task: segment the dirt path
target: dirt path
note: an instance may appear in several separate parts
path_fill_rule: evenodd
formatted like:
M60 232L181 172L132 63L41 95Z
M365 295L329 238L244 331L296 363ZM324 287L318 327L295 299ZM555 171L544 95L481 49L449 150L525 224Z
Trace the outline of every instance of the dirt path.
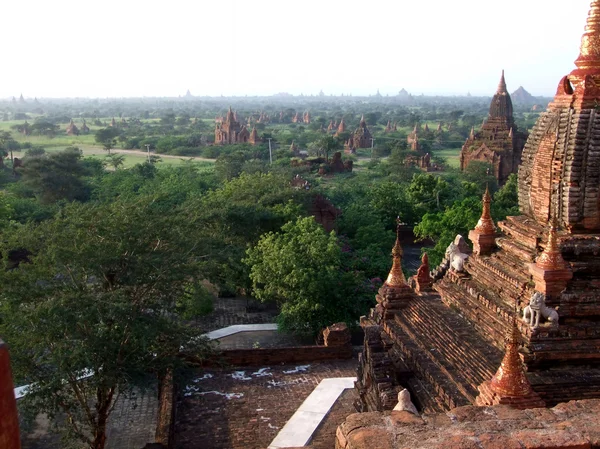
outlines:
M216 161L213 159L205 158L201 157L183 156L179 156L163 154L159 154L152 152L150 154L161 158L180 159L186 160L189 159L213 163ZM111 149L111 153L117 153L126 155L129 154L142 156L146 157L148 153L144 151L138 150Z

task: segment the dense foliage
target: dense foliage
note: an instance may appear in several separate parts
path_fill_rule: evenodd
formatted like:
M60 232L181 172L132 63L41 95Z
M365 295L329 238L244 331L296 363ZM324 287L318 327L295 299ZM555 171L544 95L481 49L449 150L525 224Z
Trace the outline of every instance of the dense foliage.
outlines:
M16 377L33 385L22 410L69 416L69 434L94 449L104 446L106 420L118 395L131 396L169 369L181 374L186 369L177 353L188 350L203 357L208 349L192 319L211 311L212 290L222 296L247 295L278 304L280 329L313 336L330 323L344 321L353 327L374 303L375 292L389 271L397 217L414 231L436 264L457 233L467 236L481 214L481 197L487 186L493 194L492 211L495 221L517 212L517 184L515 175L500 190L485 164L474 164L463 174L456 169L457 153L472 127L486 116L489 99L356 99L294 98L287 100L238 99L239 113L257 130L263 144L213 145L215 116L223 115L227 105L216 99L49 102L45 105L0 103L0 199L1 253L0 334L11 346ZM354 172L322 176L335 151L341 150L363 113L374 137L373 148L358 149L356 155L343 155L354 162ZM317 194L339 210L334 232L328 233L312 217ZM87 119L90 129L87 134L64 136L61 130L72 118ZM416 123L429 124L420 137L421 148L417 153L407 147L407 137ZM409 162L428 153L441 171L423 172ZM524 108L516 108L516 121L524 126L536 118ZM292 117L310 109L312 123L292 123ZM348 129L343 132L325 131L329 124L343 119ZM291 143L304 152L304 161L290 150ZM94 144L103 156L86 157ZM396 131L384 130L388 122L397 124ZM307 184L291 186L294 177Z

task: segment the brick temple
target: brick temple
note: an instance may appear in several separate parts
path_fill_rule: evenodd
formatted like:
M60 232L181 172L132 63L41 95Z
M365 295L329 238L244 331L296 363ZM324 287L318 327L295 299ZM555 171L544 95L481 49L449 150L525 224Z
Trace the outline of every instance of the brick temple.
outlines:
M370 148L372 145L372 136L368 128L363 114L359 123L359 127L354 131L353 136L353 141L352 141L354 148Z
M215 144L219 144L223 145L225 144L248 143L251 136L247 128L238 121L237 116L230 107L225 118L217 119L215 130Z
M431 273L426 257L416 276L406 281L401 269L402 251L398 242L393 251L393 266L389 277L377 296L377 306L360 322L365 331L365 344L360 359L356 386L361 398L356 406L362 411L390 410L396 404L398 392L407 387L418 410L428 413L443 412L459 406L505 404L515 408L551 407L564 401L600 398L600 115L596 109L600 98L600 17L600 0L592 3L575 70L560 80L556 96L546 112L541 115L526 143L518 173L520 214L495 224L490 214L491 196L487 191L483 198L481 219L469 234L470 245L460 236L449 246L443 263ZM516 135L503 78L482 135L493 132ZM507 148L510 166L515 160L514 146ZM500 181L509 173L502 168L497 174Z
M460 157L460 164L461 170L465 171L472 161L480 161L492 165L494 174L500 185L504 184L511 173L516 173L521 160L521 155L528 136L526 132L520 132L514 122L512 101L508 92L503 71L497 91L492 100L488 117L484 122L480 131L472 130L471 134L463 146Z

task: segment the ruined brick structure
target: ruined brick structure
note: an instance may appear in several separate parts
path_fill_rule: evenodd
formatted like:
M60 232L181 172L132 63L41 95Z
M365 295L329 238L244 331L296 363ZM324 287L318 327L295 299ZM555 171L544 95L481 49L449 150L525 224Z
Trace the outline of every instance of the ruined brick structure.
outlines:
M412 132L407 136L407 143L409 147L412 151L419 151L421 147L420 146L419 139L420 125L417 123L414 128Z
M521 160L521 156L527 137L527 133L519 131L514 122L512 101L507 89L503 71L497 91L492 100L488 117L483 124L481 129L478 133L473 129L462 149L460 159L461 170L465 171L472 161L480 161L492 165L494 175L500 184L504 184L511 173L516 173Z
M335 229L335 222L337 218L342 212L334 206L328 199L320 195L316 195L313 200L310 208L310 212L317 222L322 225L326 232L328 233Z
M474 250L471 254L459 238L449 246L443 263L434 272L432 289L402 289L402 307L386 307L382 292L377 296L378 306L360 321L366 331L365 348L361 357L356 386L361 398L359 410L390 410L399 391L407 387L419 411L438 412L473 404L506 404L519 408L555 405L560 402L600 397L600 142L600 123L595 106L600 100L600 32L600 0L595 0L592 5L575 70L560 81L558 92L548 111L540 117L525 147L519 173L520 215L495 224L490 215L491 195L484 194L481 219L469 234ZM507 112L509 103L505 97L497 109ZM422 269L420 276L427 281Z
M14 394L8 349L2 340L0 340L0 448L13 449L20 449L19 420L18 422L17 408Z
M79 129L78 129L73 120L72 118L70 121L70 122L65 131L67 135L74 136L72 135L78 136L80 133Z
M363 114L359 123L359 127L354 131L353 138L354 144L356 148L370 148L372 144L372 136L368 128Z
M250 138L250 134L245 126L241 125L237 120L237 114L234 113L230 107L228 112L225 118L217 121L215 129L215 144L226 144L247 143Z
M90 132L90 128L88 127L85 119L84 118L83 123L81 128L81 132L84 134L88 134Z
M352 136L345 142L344 147L344 153L347 154L356 154L356 148L354 144L354 139Z
M337 136L346 131L346 126L343 116L337 128L336 134L335 135Z
M262 140L259 136L257 131L255 127L253 127L247 142L253 145L256 145L262 142Z

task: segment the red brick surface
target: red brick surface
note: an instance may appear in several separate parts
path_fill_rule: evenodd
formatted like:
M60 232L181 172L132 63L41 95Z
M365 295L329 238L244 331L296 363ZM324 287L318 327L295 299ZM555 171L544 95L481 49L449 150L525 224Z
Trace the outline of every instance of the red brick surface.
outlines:
M350 360L304 364L303 369L296 369L296 365L270 365L222 370L200 370L196 379L189 382L187 389L181 386L177 415L175 445L177 449L265 449L296 410L322 380L328 378L355 376L357 360ZM333 448L335 436L335 426L332 421L317 431L314 449ZM349 400L345 398L345 405L337 408L334 415L338 420L346 413ZM321 444L329 439L328 445Z
M584 400L560 404L552 409L517 410L507 406L479 407L468 406L455 409L444 414L434 415L426 415L417 423L409 420L395 419L395 414L407 412L376 412L350 415L337 431L336 449L394 449L398 448L429 449L473 448L484 449L590 449L598 448L600 421L600 400Z

